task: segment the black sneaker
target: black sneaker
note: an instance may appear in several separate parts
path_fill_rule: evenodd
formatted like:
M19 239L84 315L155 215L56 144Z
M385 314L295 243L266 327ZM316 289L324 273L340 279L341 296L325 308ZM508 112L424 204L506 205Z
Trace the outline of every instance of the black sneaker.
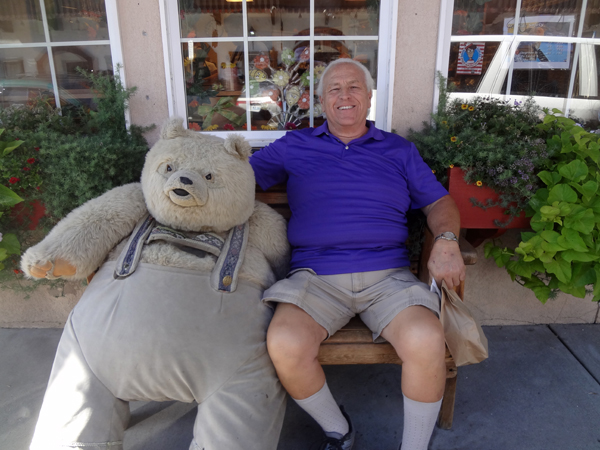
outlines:
M339 439L333 438L327 436L319 448L319 450L351 450L353 446L355 438L355 431L351 421L349 417L346 413L343 406L340 405L340 409L343 415L346 419L348 423L349 427L348 433Z

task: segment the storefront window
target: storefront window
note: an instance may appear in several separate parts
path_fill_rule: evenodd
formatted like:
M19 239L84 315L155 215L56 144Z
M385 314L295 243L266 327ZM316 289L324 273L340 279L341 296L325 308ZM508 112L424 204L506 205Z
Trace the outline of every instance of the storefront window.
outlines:
M40 96L49 98L50 102L63 107L70 105L81 105L92 106L93 94L77 69L102 73L113 74L113 68L105 0L71 0L67 2L56 0L3 0L0 10L0 107L26 103L31 98Z
M179 0L179 47L184 81L185 109L189 128L200 131L282 131L320 125L324 120L316 91L321 74L328 63L339 58L353 58L364 64L377 81L380 8L379 0L352 1L298 0L256 0L248 2L219 0ZM314 18L311 25L311 12Z
M456 86L457 96L464 94L479 95L534 96L537 103L544 107L557 108L583 120L598 121L600 106L598 99L598 51L600 24L600 0L457 0L454 2L448 73L448 80Z

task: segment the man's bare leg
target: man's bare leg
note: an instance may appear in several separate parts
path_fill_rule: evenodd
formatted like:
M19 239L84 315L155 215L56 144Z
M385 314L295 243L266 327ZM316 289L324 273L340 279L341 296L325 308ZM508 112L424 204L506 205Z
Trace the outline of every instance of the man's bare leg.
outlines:
M349 424L332 396L326 383L325 375L317 358L320 344L327 336L327 331L303 310L293 304L279 303L268 330L267 337L267 347L282 385L296 402L317 421L327 435L340 438L347 434L349 430Z
M422 306L411 306L398 314L382 332L382 336L393 345L402 361L402 391L405 397L404 408L404 425L402 450L425 450L429 443L441 404L445 383L445 343L443 329L439 320L434 313Z

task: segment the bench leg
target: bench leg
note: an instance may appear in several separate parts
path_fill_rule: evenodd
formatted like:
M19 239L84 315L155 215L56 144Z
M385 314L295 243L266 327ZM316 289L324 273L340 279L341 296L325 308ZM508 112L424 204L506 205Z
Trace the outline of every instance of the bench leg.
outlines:
M457 378L456 376L451 378L447 378L446 380L444 396L438 418L438 427L445 429L451 429L453 420L455 402Z

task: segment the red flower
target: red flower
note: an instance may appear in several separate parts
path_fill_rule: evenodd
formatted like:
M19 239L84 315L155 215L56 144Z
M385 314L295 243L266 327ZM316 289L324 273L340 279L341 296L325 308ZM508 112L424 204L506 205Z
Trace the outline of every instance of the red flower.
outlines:
M28 167L24 167L22 170L27 172L28 171L32 170Z
M305 91L298 101L299 108L302 109L308 109L310 105L310 93L306 91Z
M191 122L190 124L189 122L189 128L192 130L197 131L201 131L201 130L200 126L196 123L195 122Z
M225 124L223 128L225 130L231 131L235 130L234 126L231 124Z
M200 103L196 100L194 100L188 104L188 106L193 107L197 107L199 104Z
M38 152L39 152L40 148L38 147L34 147L34 150Z
M20 272L20 270L18 269L13 269L13 272L18 275Z
M20 181L20 178L15 177L11 177L9 180L9 183L14 184L15 184Z
M39 185L37 188L36 186L36 190L40 190L40 189Z
M28 164L32 164L37 160L34 158L29 158L28 160L27 158L27 162Z
M19 141L20 139L19 138L15 138L15 141Z
M284 128L287 130L293 130L297 129L297 127L294 123L290 122L287 122Z

